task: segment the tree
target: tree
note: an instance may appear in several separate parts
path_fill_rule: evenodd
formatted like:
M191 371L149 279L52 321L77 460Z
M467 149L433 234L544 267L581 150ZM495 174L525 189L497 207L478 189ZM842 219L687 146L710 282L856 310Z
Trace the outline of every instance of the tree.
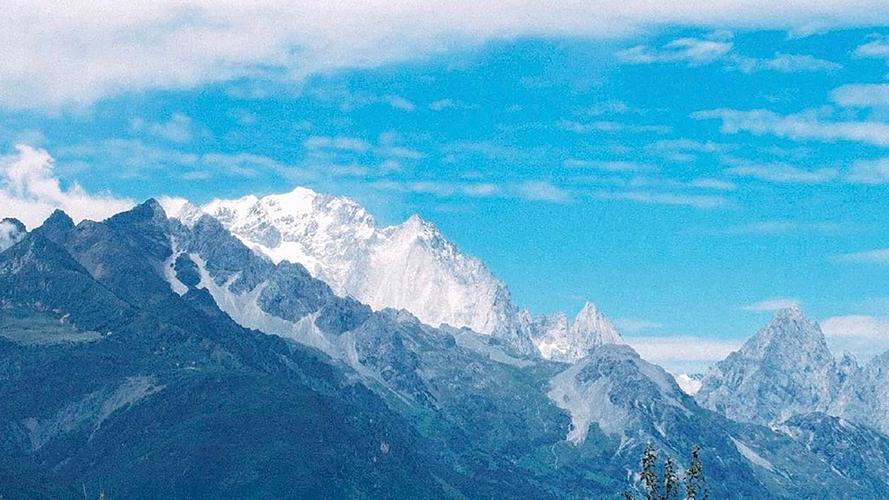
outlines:
M709 497L709 492L706 486L704 478L703 464L700 457L700 446L696 445L692 450L690 463L688 468L685 472L686 500L707 500Z
M641 469L639 480L645 495L645 500L677 500L682 491L682 485L674 463L672 457L666 457L662 467L663 471L662 476L658 471L658 458L656 450L649 444L643 452L641 459ZM692 450L689 465L684 474L684 500L705 500L709 498L709 492L705 485L703 466L700 455L700 446L695 446ZM625 500L636 500L635 495L629 491L625 491L622 495Z

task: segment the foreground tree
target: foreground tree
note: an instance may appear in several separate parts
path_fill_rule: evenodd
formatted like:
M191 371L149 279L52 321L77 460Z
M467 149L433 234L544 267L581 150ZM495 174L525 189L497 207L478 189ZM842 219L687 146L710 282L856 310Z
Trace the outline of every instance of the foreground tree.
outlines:
M671 457L666 458L662 466L663 474L659 473L657 451L650 445L644 449L641 459L641 470L638 478L643 490L645 500L678 500L684 481L684 500L705 500L709 498L709 493L706 487L703 466L700 456L700 446L696 446L692 449L690 461L681 481L675 469L675 465ZM636 500L635 495L628 490L622 494L625 500Z

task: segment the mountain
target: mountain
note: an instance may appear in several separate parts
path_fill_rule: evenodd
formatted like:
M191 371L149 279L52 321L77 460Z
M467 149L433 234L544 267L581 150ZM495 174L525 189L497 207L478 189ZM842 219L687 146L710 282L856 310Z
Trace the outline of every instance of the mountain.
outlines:
M619 332L594 304L587 302L572 322L568 321L564 314L558 313L550 317L541 317L531 330L535 344L544 358L560 361L573 362L581 359L597 347L607 344L616 344L622 342Z
M27 231L23 223L14 218L5 218L0 221L0 251L5 250L19 241L24 237Z
M568 362L579 360L590 349L604 342L621 341L617 330L589 303L570 326L563 315L532 319L527 311L519 311L512 302L508 288L491 273L480 260L463 254L431 224L415 215L399 225L380 228L366 210L350 199L323 195L305 188L298 188L289 193L262 197L248 196L235 200L215 200L202 207L202 211L214 217L248 246L277 262L286 261L302 264L315 277L325 282L340 296L350 296L378 311L385 308L405 309L425 323L434 326L445 324L497 337L514 352L526 356L541 355ZM196 219L194 207L186 206L185 214L177 216L187 223Z
M851 366L844 372L848 374L846 382L830 406L829 413L842 416L848 420L866 425L889 435L889 351L873 358L859 370L848 357L844 358L843 366Z
M840 389L843 381L836 362L827 345L820 327L807 319L797 306L779 311L768 325L751 338L737 351L715 365L706 375L695 397L702 406L715 410L735 420L769 425L780 423L793 415L827 410Z
M102 222L74 223L60 211L0 255L0 424L0 493L6 498L50 498L83 496L81 489L123 497L315 497L600 498L614 496L631 485L642 449L650 442L683 465L692 446L701 443L712 495L719 498L848 496L881 499L889 489L878 458L863 464L846 459L827 464L821 447L808 447L791 432L733 421L701 407L679 389L671 376L624 345L602 344L573 365L514 356L497 338L451 327L433 328L403 310L375 310L336 293L297 263L275 262L250 250L211 216L184 222L167 219L158 203L151 201ZM819 426L819 443L843 442L843 426ZM848 436L868 436L855 426Z

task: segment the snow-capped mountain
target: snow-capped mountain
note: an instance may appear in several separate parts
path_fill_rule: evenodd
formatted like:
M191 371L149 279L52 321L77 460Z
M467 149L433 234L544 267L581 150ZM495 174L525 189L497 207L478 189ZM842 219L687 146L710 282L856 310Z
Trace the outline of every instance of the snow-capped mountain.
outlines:
M187 223L193 223L202 212L211 215L249 247L277 262L286 261L302 264L315 277L325 281L339 296L350 296L376 310L391 308L407 310L421 321L432 326L448 325L499 338L515 352L571 362L582 358L589 350L605 343L620 342L620 334L592 304L587 304L572 323L562 314L535 318L514 306L507 286L496 278L479 259L463 254L434 226L415 215L400 225L380 227L365 209L351 199L325 195L300 187L288 193L262 197L248 196L234 200L215 200L198 209L187 204L173 214Z
M576 361L587 355L591 350L604 344L621 343L621 338L619 333L609 320L600 312L594 304L587 302L572 322L563 313L557 313L549 317L541 317L532 329L535 343L543 358L571 362Z
M780 423L794 415L827 410L840 388L843 379L818 324L807 319L797 306L779 311L769 324L743 345L740 350L732 353L708 372L696 397L702 406L718 411L735 420L769 425Z

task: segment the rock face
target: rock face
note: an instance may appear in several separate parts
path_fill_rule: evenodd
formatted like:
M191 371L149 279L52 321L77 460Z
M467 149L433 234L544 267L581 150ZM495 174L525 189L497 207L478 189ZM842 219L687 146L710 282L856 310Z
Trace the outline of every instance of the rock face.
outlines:
M742 346L740 350L732 353L708 372L695 399L703 406L719 412L735 420L769 425L780 423L794 415L827 410L838 393L843 382L841 374L818 325L808 320L798 307L780 310L770 323Z
M496 337L514 352L527 356L541 355L563 361L574 362L602 343L620 341L619 333L590 303L570 325L563 315L534 319L513 305L508 288L491 273L480 260L463 254L432 225L415 215L400 225L380 228L366 210L350 199L323 195L305 188L298 188L289 193L260 198L249 196L235 200L215 200L201 208L247 245L276 262L287 261L302 264L311 275L325 282L340 296L350 296L376 310L388 308L405 309L425 323L434 326L445 324ZM196 220L194 207L189 206L177 216L186 223Z

